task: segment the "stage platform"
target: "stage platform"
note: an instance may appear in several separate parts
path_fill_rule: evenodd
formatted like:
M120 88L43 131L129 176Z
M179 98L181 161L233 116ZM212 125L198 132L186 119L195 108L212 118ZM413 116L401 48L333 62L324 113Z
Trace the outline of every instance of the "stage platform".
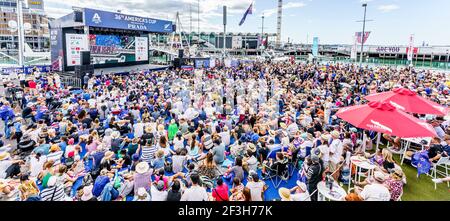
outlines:
M131 72L146 71L153 71L164 70L169 68L172 66L160 65L151 65L145 64L147 65L138 65L122 67L104 68L99 68L94 70L94 74L96 75L112 73L119 74L130 74Z

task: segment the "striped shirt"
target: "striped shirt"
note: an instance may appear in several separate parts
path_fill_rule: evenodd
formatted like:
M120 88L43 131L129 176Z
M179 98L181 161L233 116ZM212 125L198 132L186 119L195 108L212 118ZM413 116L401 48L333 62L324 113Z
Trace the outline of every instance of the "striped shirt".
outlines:
M40 192L40 196L42 199L42 201L64 201L65 197L64 189L62 185L57 185L55 186L46 188Z
M152 145L154 146L145 146L142 148L142 152L141 159L146 162L149 163L150 163L153 158L154 160L155 153L156 153L158 149L156 145Z
M213 146L213 142L211 136L212 135L207 134L209 135L205 135L204 142L203 141L204 148L208 150L212 148Z

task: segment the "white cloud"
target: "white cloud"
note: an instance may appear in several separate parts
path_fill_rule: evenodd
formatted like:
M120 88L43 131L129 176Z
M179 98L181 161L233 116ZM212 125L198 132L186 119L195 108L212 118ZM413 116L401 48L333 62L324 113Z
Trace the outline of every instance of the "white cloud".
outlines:
M386 13L399 9L399 6L394 4L391 4L387 5L381 5L378 7L378 11L379 10L384 13Z
M303 2L289 2L285 4L283 4L283 10L288 9L297 8L301 8L306 6L307 5ZM264 16L269 17L273 15L277 14L278 8L273 8L271 9L263 10L262 13Z

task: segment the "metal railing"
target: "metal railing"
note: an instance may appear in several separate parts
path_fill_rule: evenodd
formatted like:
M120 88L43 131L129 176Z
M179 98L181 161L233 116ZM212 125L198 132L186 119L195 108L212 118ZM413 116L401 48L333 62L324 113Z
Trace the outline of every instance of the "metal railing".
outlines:
M61 77L61 83L63 87L72 87L81 88L82 86L82 82L80 78L70 77Z

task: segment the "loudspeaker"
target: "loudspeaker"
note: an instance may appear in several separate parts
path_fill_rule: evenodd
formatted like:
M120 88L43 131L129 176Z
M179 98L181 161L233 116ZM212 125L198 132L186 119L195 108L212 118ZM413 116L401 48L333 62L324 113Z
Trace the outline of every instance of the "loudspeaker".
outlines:
M175 32L176 32L176 29L177 27L174 23L172 26L172 31Z
M81 65L90 65L91 60L90 57L90 51L82 51L80 55L81 55Z
M181 68L181 59L179 58L175 58L173 62L174 69L175 68Z
M84 75L87 74L93 75L94 73L94 66L92 65L79 65L74 67L76 68L74 69L75 73L75 77L79 78L83 78Z
M74 11L74 22L78 22L82 23L83 21L83 13L80 11Z
M179 60L183 59L184 55L184 49L179 49L179 53L178 57L181 59Z

